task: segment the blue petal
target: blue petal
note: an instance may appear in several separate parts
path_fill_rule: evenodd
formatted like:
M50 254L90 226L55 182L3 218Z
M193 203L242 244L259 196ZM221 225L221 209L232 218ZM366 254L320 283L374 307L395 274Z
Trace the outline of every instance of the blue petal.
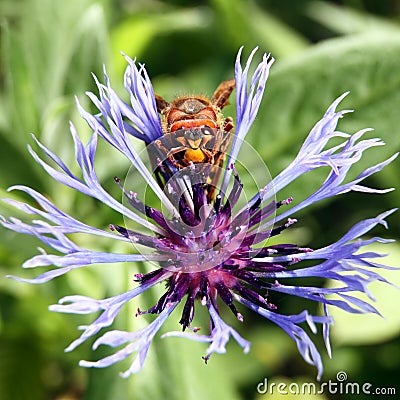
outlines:
M102 368L107 367L126 358L136 352L137 354L133 362L128 370L121 374L122 377L126 378L131 374L139 372L143 366L148 350L154 337L168 317L179 303L170 303L166 307L154 321L144 328L136 332L112 331L107 332L96 341L93 346L94 350L100 345L107 345L111 347L116 347L128 342L132 342L122 349L113 354L98 361L93 362L81 360L79 365L85 367L91 367Z
M221 184L220 193L225 193L231 173L231 167L235 162L244 139L253 123L258 111L264 91L270 68L274 61L274 58L270 58L270 54L264 54L262 61L258 66L252 77L249 88L248 77L249 68L257 48L254 49L247 60L244 70L241 67L241 58L242 48L240 48L237 57L235 67L236 95L236 128L230 153L228 157L227 168L225 169L223 179Z

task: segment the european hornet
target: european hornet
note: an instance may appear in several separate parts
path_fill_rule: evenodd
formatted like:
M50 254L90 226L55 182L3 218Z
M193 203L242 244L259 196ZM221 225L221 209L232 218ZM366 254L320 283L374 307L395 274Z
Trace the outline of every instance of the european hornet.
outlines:
M163 136L155 141L155 145L172 164L179 169L188 167L192 163L202 163L211 165L208 176L207 185L207 193L208 203L215 198L215 189L231 138L231 132L234 127L232 117L224 118L220 110L228 104L228 99L235 86L235 79L221 82L215 91L211 99L201 96L188 96L178 97L169 103L156 93L155 98L158 112L162 115Z

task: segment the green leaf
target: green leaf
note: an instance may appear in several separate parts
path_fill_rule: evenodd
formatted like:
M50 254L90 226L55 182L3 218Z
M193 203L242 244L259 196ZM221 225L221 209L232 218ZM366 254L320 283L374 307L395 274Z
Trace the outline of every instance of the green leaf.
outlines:
M309 45L308 40L288 25L283 22L261 8L256 3L242 0L235 1L225 0L212 0L212 4L215 11L221 39L228 46L235 51L241 46L252 48L259 46L263 49L269 51L278 57L285 57L301 51Z
M247 138L258 150L271 169L273 176L288 164L297 152L306 136L316 122L321 119L329 105L344 92L350 91L350 95L340 104L339 109L355 109L354 114L347 114L339 123L339 129L351 133L367 127L374 127L376 132L369 133L367 137L381 137L388 145L368 152L360 162L360 169L391 156L400 145L400 136L398 132L398 104L400 104L400 56L400 34L375 33L371 35L360 35L326 41L307 50L301 55L288 60L278 61L274 65L267 85L265 98L253 128ZM315 174L307 178L307 185L312 188L321 180L321 175ZM304 193L304 182L293 186L298 193ZM390 186L396 187L400 182L398 173Z
M400 30L400 26L389 19L370 14L353 8L337 5L330 2L314 1L309 4L307 8L307 13L310 17L326 27L339 34L351 34L364 32L379 31L393 31L398 33Z
M4 77L4 89L0 94L0 139L1 155L0 168L8 173L2 175L0 182L1 186L8 186L12 183L21 183L39 186L39 182L45 182L47 178L37 167L29 167L34 163L26 149L27 143L33 143L28 133L33 132L47 144L60 154L65 155L65 149L69 149L68 140L68 121L71 117L73 107L73 94L81 92L93 85L92 70L99 70L107 55L106 27L102 6L92 0L64 2L54 2L50 0L24 0L11 16L2 20L2 70Z
M209 23L209 15L204 8L198 8L170 10L160 13L138 13L126 19L115 27L111 33L111 46L115 70L120 75L126 66L126 61L120 54L121 51L133 57L139 57L144 51L161 34L166 35L178 32L182 32L195 30L206 27Z

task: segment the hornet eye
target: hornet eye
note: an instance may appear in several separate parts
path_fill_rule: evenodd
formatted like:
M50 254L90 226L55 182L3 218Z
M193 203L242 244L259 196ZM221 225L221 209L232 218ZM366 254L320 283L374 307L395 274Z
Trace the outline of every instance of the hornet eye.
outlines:
M214 133L213 129L212 129L208 127L204 127L202 130L202 133L205 135L213 135Z

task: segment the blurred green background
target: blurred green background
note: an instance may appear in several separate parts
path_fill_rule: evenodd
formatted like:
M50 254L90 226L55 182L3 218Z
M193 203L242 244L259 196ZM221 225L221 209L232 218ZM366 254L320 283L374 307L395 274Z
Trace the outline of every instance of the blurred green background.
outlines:
M400 2L396 0L290 1L205 0L201 1L112 0L1 0L0 5L1 26L0 105L0 185L2 196L23 199L20 193L5 194L6 188L14 184L27 184L46 194L62 209L92 225L101 227L120 222L120 217L101 205L55 183L33 161L26 148L32 132L71 165L73 161L73 148L68 130L68 121L72 120L84 138L90 133L75 109L74 94L90 110L85 91L96 91L91 72L100 77L105 63L115 90L126 99L122 84L125 62L120 51L145 63L156 92L168 99L187 93L211 94L221 80L232 78L234 60L239 46L244 45L246 58L254 46L259 46L258 61L265 50L276 58L257 120L247 138L264 159L273 176L290 162L308 132L333 100L347 90L351 92L340 107L357 110L339 123L341 129L350 133L366 127L376 128L368 137L381 136L388 146L368 151L357 170L388 157L400 148L399 110L400 106ZM204 345L173 338L155 340L143 370L125 381L117 373L128 365L123 363L104 370L87 370L77 366L78 359L100 359L103 350L92 351L88 343L68 355L62 351L78 335L77 326L92 321L92 316L57 315L46 309L64 295L79 294L101 298L115 294L132 287L133 274L147 266L116 265L87 268L38 287L5 279L6 274L33 276L20 268L24 260L37 253L38 241L0 229L0 400L151 399L260 399L272 396L257 394L256 386L266 378L276 382L315 382L316 371L302 360L291 340L279 328L244 310L245 323L240 326L226 316L253 345L248 356L232 341L226 355L214 355L206 367L203 362ZM326 357L321 339L317 339L326 366L322 381L335 380L337 371L346 371L349 382L370 382L373 387L396 387L399 394L400 346L399 290L378 284L370 286L386 319L375 316L351 316L332 310L336 323L332 330L333 360ZM326 201L296 215L300 222L288 234L288 240L316 248L336 240L356 222L397 206L400 194L394 192L381 196L354 193ZM119 197L112 176L124 177L129 166L106 147L100 146L97 164L103 185ZM397 160L366 183L377 188L400 187ZM318 173L305 176L280 195L300 199L316 187L322 176ZM273 299L283 313L291 314L305 308L318 313L316 305L285 297ZM134 307L144 307L142 298L118 319L115 326L120 329L135 329ZM398 238L400 218L395 214L390 219L390 232L377 228L372 234ZM395 245L379 247L379 251L392 253L385 262L397 266L400 249ZM1 203L0 214L23 217ZM178 330L178 316L175 312L167 327ZM391 272L384 275L400 286L399 274ZM325 393L315 399L347 398ZM78 239L87 246L101 246L86 239ZM233 104L226 109L226 115L235 115ZM146 300L151 304L158 296L153 292ZM105 242L103 249L119 251ZM285 395L285 399L302 397Z

